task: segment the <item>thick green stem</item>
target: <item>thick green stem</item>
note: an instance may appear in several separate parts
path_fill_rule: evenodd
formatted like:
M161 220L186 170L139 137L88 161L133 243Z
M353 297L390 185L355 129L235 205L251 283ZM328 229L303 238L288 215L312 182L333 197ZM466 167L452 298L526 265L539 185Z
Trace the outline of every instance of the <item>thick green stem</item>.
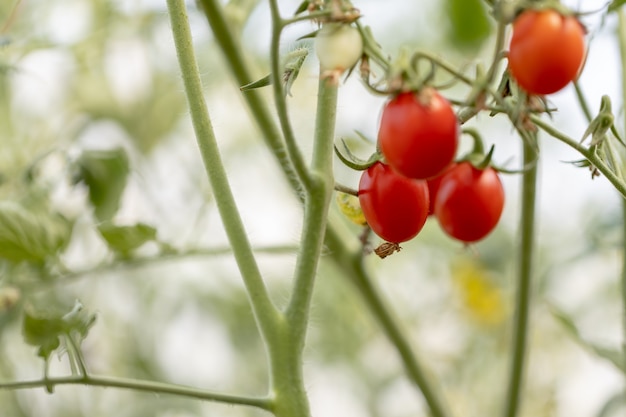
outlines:
M297 260L293 290L286 312L285 331L279 334L279 340L270 351L273 387L276 398L276 406L275 413L277 417L306 416L310 413L302 376L302 354L304 349L315 279L323 247L327 222L329 204L334 187L334 181L332 165L333 145L337 98L337 86L322 79L320 81L311 176L311 180L305 197L304 224L301 239L301 245Z
M535 163L530 169L523 174L522 181L522 193L521 197L522 209L519 233L520 233L517 276L516 307L513 325L513 348L504 417L515 417L519 410L527 352L527 346L529 314L531 298L531 285L533 270L533 266L535 235L535 219L536 199L537 167ZM524 166L531 164L536 158L535 149L532 144L524 140Z
M312 166L312 186L305 200L305 218L296 270L293 294L287 309L287 315L294 327L298 332L298 341L304 344L304 337L313 288L314 280L322 250L327 222L328 208L334 186L333 166L332 162L337 100L337 86L324 79L320 79Z
M267 341L268 336L278 318L278 312L271 301L262 277L235 202L221 158L214 133L212 128L203 94L203 89L193 49L191 35L184 0L168 0L167 3L170 16L174 40L195 133L208 178L216 198L217 206L228 238L248 292L254 314L263 337Z
M115 388L126 389L157 394L171 395L236 405L241 405L259 408L265 410L270 410L272 406L272 401L268 398L258 398L238 396L214 393L187 386L140 380L88 375L90 376L75 376L51 378L29 381L22 381L11 383L0 383L0 389L15 390L28 389L46 387L52 387L63 385L81 385L97 387Z

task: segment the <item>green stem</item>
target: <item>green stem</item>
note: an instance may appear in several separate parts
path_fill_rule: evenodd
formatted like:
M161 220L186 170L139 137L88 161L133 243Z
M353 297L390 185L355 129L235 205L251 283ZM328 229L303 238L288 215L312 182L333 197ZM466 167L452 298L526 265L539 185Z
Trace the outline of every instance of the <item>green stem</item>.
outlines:
M235 202L221 158L215 136L212 128L203 94L203 89L193 49L191 35L184 0L167 0L174 40L195 133L208 178L216 198L217 205L224 227L246 287L257 323L265 341L278 317L278 313L270 298L259 269Z
M600 172L604 175L624 198L626 198L626 184L597 154L580 143L564 134L545 122L538 116L533 115L528 116L536 126L540 128L553 137L563 142L583 155Z
M263 138L285 174L292 188L298 192L301 188L301 184L294 170L294 164L291 159L296 160L296 164L301 165L303 158L298 151L288 154L280 131L276 125L268 106L259 91L251 90L246 92L242 96L249 108L252 115L262 134ZM246 64L241 46L235 39L226 20L221 2L217 0L200 0L208 22L216 41L223 53L230 70L239 86L248 84L260 77L254 77Z
M309 319L311 302L317 270L323 247L327 222L329 204L334 187L332 163L334 131L336 117L337 85L332 85L324 79L320 79L318 103L310 186L305 196L304 223L301 239L301 248L298 254L293 289L285 314L287 319L284 330L270 351L273 387L276 397L276 407L274 411L277 417L309 416L309 407L302 375L302 358Z
M284 26L276 0L270 0L270 5L272 21L272 31L270 47L271 78L274 96L274 102L285 142L287 151L294 168L296 175L306 189L310 186L309 172L300 152L291 123L289 118L282 77L283 73L280 63L279 49L280 45L280 37Z
M269 411L272 407L272 401L268 398L257 398L220 394L206 391L187 386L148 381L100 376L70 376L27 381L22 381L10 383L0 383L0 390L14 390L29 389L43 387L52 387L62 385L81 385L97 387L116 388L127 389L137 391L148 392L152 394L162 394L171 395L236 405L240 405L254 407Z
M522 209L520 225L519 258L516 297L516 307L513 325L514 332L513 337L513 350L508 385L508 389L504 417L515 417L518 412L523 384L523 377L527 352L528 325L531 296L531 280L533 272L533 266L535 235L535 223L537 168L536 164L522 175L522 193L521 197ZM523 150L524 165L528 165L535 160L535 149L531 143L524 141Z
M313 185L305 200L305 218L301 241L301 250L298 257L293 293L287 309L287 315L298 332L298 341L303 343L315 276L324 241L329 204L334 186L334 180L332 158L334 151L334 132L336 117L337 95L337 86L324 79L320 79L312 166Z

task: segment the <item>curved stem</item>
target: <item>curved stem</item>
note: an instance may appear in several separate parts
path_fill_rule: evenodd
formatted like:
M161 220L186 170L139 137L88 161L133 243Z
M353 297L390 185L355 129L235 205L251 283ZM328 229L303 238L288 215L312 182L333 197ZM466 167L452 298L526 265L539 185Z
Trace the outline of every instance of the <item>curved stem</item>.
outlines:
M295 172L292 160L296 160L296 164L303 164L301 155L294 153L288 154L281 133L276 124L267 104L258 91L254 90L248 90L242 96L249 108L252 115L262 134L263 138L283 171L292 188L298 192L302 186ZM214 36L239 87L248 84L255 79L246 64L243 53L243 49L231 32L223 10L220 0L200 0L208 22Z
M519 231L520 235L519 246L519 265L517 271L516 307L513 325L514 332L513 339L513 349L504 417L515 417L518 413L523 383L523 376L527 351L528 324L531 294L531 280L533 272L533 266L535 235L535 221L537 170L536 164L522 175L522 193L521 197L522 211ZM535 158L535 149L531 143L524 141L523 150L524 165L531 163Z
M271 399L267 398L259 398L230 395L215 393L181 385L131 379L100 376L69 376L67 377L46 378L38 380L13 382L14 383L0 383L0 390L16 390L38 388L42 387L51 388L62 385L81 385L97 387L116 388L147 392L155 394L165 394L235 405L240 405L254 407L269 411L273 405Z
M369 310L390 342L395 348L404 367L407 377L421 392L429 409L431 417L447 417L451 414L447 408L445 399L440 391L440 387L433 381L433 377L415 353L398 320L381 294L372 281L363 263L362 248L358 242L354 242L353 246L344 241L345 234L337 228L328 228L326 236L326 242L329 250L333 255L332 259L339 269L344 271L362 297Z
M260 272L233 196L208 114L201 81L192 45L191 35L184 0L167 0L172 28L173 36L195 133L208 178L216 198L217 206L236 261L243 277L258 326L265 341L269 333L277 320L278 313L270 298Z
M280 63L279 49L280 45L280 37L284 26L276 0L270 0L270 5L272 20L272 31L270 47L271 80L274 96L274 102L285 142L287 151L294 168L295 172L305 189L310 187L309 171L303 159L289 118L282 77L282 69Z
M604 175L624 198L626 198L626 183L615 173L611 169L596 153L582 145L582 144L562 133L550 125L546 123L539 117L535 115L530 115L529 117L536 126L540 128L553 137L563 142L576 150L592 163L595 168Z

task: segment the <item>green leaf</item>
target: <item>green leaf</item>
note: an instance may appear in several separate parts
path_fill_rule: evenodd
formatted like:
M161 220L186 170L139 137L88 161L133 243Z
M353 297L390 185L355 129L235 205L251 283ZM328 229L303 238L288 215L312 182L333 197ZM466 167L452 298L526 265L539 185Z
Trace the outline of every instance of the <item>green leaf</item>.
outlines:
M483 0L445 0L445 7L446 15L449 24L447 32L447 36L450 42L456 47L461 50L475 50L481 47L485 40L490 36L492 28Z
M148 242L155 240L157 236L157 232L155 228L144 223L140 223L129 226L118 226L108 222L98 226L98 230L111 249L116 252L126 255Z
M563 327L567 332L578 344L597 355L599 357L607 360L615 365L621 371L626 374L626 364L623 354L620 350L605 347L586 340L582 337L574 321L564 312L559 310L555 306L550 306L550 309L553 316Z
M26 343L33 346L38 347L37 355L47 360L54 351L58 349L63 336L76 335L80 336L79 341L82 341L87 335L89 330L95 322L95 315L87 313L80 302L76 301L74 305L68 313L66 309L55 308L42 310L38 310L31 305L24 310L24 316L22 326L22 332Z
M260 79L244 85L240 87L240 91L247 91L259 88L265 87L271 85L271 75L268 75Z
M294 14L296 16L308 10L308 9L310 2L309 0L305 0L301 2Z
M614 0L609 4L608 9L608 13L616 12L617 11L625 4L626 4L626 0Z
M10 201L0 201L0 258L16 263L23 262L42 263L49 257L58 253L70 241L72 226L71 222L60 215L41 208L30 209L18 203Z
M78 181L82 181L89 188L89 199L94 208L95 216L102 221L110 220L118 210L119 205L123 191L124 191L129 170L129 161L126 152L121 148L110 150L92 150L83 152L78 161Z

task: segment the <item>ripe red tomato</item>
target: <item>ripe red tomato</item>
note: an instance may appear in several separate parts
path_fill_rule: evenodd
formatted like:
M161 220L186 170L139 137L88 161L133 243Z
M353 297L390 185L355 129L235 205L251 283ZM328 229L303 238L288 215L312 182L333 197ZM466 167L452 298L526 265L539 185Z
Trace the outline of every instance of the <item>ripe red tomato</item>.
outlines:
M520 87L531 94L549 94L560 90L577 77L582 66L585 56L585 29L575 16L565 16L552 9L538 10L527 9L520 14L513 23L513 33L510 44L508 57L510 73Z
M429 213L428 211L429 216L434 214L434 205L439 188L442 180L446 173L450 171L456 164L453 162L449 167L445 169L442 173L435 177L427 180L427 184L429 192L430 203L429 204Z
M378 135L379 145L387 163L404 176L417 179L426 179L436 176L441 172L452 162L457 150L459 131L459 123L452 107L448 101L432 88L428 88L417 93L409 92L399 94L388 102L383 110Z
M452 237L464 242L475 242L485 237L495 228L502 214L505 199L503 186L497 172L491 167L481 170L476 168L468 162L463 162L456 165L445 174L441 180L440 186L435 198L434 213L444 231Z
M424 225L428 216L429 196L426 182L405 177L399 174L386 164L378 162L363 172L360 180L358 195L362 210L369 225L376 234L387 241L393 243L399 243L410 240L420 232Z

